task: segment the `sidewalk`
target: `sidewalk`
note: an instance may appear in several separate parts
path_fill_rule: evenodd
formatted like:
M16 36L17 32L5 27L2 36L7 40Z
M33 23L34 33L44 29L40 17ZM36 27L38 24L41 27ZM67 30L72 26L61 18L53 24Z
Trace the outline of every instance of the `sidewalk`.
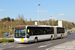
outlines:
M45 50L75 50L75 40L72 41L63 43L52 47Z

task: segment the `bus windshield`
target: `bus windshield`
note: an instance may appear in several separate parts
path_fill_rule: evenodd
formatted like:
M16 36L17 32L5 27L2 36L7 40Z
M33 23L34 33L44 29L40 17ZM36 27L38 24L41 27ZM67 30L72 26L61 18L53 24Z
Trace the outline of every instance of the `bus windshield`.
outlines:
M15 29L15 38L25 38L26 29Z

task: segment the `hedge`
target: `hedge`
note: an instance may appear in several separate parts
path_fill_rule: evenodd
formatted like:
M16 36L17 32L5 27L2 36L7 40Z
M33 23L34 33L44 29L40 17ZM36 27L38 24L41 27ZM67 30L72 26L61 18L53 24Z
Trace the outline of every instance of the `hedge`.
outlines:
M0 43L12 42L14 42L14 39L0 39Z

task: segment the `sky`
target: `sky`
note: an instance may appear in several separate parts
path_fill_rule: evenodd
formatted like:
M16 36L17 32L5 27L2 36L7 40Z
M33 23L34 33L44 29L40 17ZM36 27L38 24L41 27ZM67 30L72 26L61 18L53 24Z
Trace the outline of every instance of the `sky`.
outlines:
M63 20L71 22L74 22L75 24L75 0L0 0L0 18L10 17L11 18L17 19L18 17L18 15L23 15L25 19L29 20L31 18L33 20L38 20L38 11L39 13L39 20L47 20L52 19L59 20ZM40 6L35 6L39 4L40 4Z

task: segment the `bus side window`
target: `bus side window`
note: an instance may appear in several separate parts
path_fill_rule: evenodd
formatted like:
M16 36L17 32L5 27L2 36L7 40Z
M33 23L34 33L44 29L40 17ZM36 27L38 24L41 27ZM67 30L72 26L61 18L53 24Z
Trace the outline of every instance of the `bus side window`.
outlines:
M31 35L33 35L33 30L31 30Z

